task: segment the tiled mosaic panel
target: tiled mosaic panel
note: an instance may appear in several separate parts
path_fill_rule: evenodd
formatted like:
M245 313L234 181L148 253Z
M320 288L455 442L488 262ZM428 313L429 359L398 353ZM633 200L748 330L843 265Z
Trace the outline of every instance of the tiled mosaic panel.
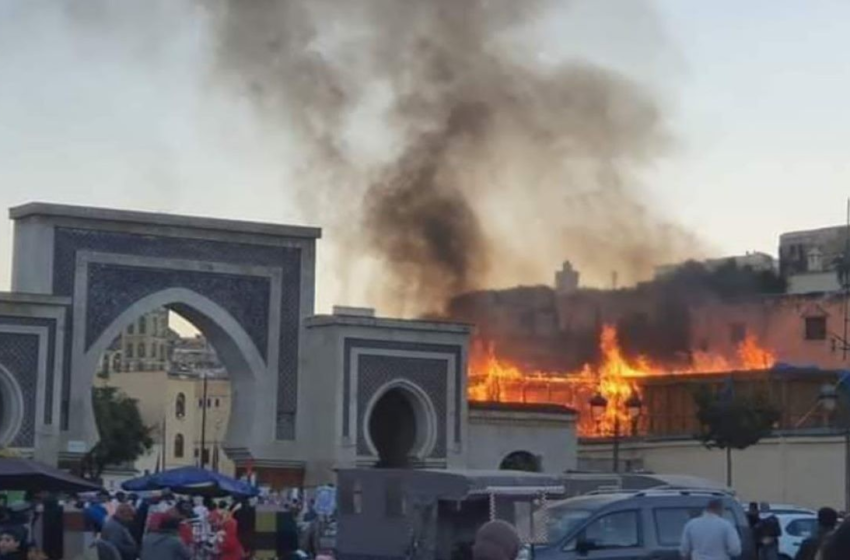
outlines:
M194 239L81 229L56 228L54 242L54 294L72 296L74 288L76 253L81 250L150 257L182 259L219 263L257 265L279 268L282 272L282 294L280 335L279 339L280 353L277 404L277 438L293 440L295 432L295 414L297 407L299 331L300 327L301 251L298 247L268 246ZM67 336L65 368L62 390L62 426L67 429L68 404L70 396L70 353L71 337ZM237 305L247 305L253 310L253 304L247 304L245 300L249 300L244 292L238 295ZM250 322L267 321L268 314L263 312L263 317L254 317ZM68 316L69 333L73 318ZM107 300L114 296L102 295ZM241 315L252 315L249 310Z
M262 355L267 360L270 283L269 278L164 269L155 269L92 263L88 269L89 294L86 321L86 349L90 347L110 324L133 303L147 296L169 288L179 287L194 291L219 305L234 317L246 331Z
M57 327L55 319L47 318L35 318L12 316L0 317L0 325L30 326L41 327L46 327L48 332L48 344L47 367L45 383L44 408L44 423L49 425L53 423L53 407L54 389L56 350L56 339Z
M24 412L23 419L18 433L9 447L33 447L35 439L35 420L37 385L38 381L39 343L39 335L0 332L0 362L17 381L23 394Z
M370 452L365 437L365 413L369 402L380 388L393 380L404 379L417 385L428 394L433 404L437 418L437 436L435 445L430 458L446 458L446 408L448 365L448 359L421 358L362 354L359 357L358 380L358 432L357 447L359 456L369 456Z
M461 439L461 422L462 400L465 396L462 390L462 381L465 374L462 370L462 348L458 345L450 345L393 341L369 339L346 338L344 343L343 388L343 407L342 430L343 436L348 437L352 433L349 425L351 398L351 372L352 354L355 349L371 349L392 350L412 352L425 352L443 354L453 356L455 360L455 370L454 374L455 394L454 439L455 443L459 443Z

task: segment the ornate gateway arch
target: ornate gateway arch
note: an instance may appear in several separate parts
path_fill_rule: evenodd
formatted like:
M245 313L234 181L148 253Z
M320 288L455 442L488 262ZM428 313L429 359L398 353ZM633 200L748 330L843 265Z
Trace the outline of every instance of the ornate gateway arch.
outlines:
M370 310L343 309L333 316L313 316L317 229L179 216L33 203L10 210L15 232L11 293L0 294L0 445L23 450L49 462L77 460L99 440L90 393L100 359L112 341L139 317L163 307L174 310L197 326L211 343L231 376L232 406L224 449L238 465L250 462L265 481L322 483L333 479L335 468L358 465L409 463L433 467L463 466L466 452L466 362L469 328L464 325L376 318Z
M235 457L285 457L297 438L298 382L302 320L313 313L316 229L34 203L12 209L10 215L14 222L13 293L32 294L28 303L5 297L6 318L0 324L0 337L21 336L39 330L39 343L48 346L36 385L29 391L8 391L10 404L2 409L13 416L7 426L26 420L24 408L13 403L38 396L39 421L27 421L27 430L19 431L16 444L41 448L38 455L76 454L98 441L91 400L92 380L102 353L123 329L142 315L160 307L172 308L194 323L213 344L230 373L234 395L227 449ZM11 371L25 369L0 355L0 378L26 384ZM13 320L15 312L29 314L38 307L41 317ZM32 352L21 339L18 360Z

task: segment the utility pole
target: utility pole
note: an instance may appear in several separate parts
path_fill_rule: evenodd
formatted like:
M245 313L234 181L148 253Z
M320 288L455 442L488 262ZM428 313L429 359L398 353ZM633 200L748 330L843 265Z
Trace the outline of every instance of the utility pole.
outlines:
M841 288L843 300L843 328L840 340L833 339L833 348L840 346L842 354L842 361L846 362L848 358L848 351L850 351L850 341L848 337L850 333L850 198L848 198L846 207L845 240L844 252L837 264L837 273ZM844 379L841 379L835 387L836 403L839 407L839 413L837 417L841 421L844 438L844 447L845 511L850 511L850 407L847 398L842 399L838 390Z
M207 403L208 387L207 374L206 370L201 372L202 382L202 409L201 430L200 453L200 467L205 469L206 463L206 419Z

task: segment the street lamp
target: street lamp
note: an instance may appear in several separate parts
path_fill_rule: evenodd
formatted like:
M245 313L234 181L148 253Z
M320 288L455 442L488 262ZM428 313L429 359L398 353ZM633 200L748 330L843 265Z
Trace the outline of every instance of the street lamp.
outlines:
M828 413L832 413L837 409L838 403L838 394L835 386L830 384L826 384L821 387L818 397L818 401L823 408Z
M627 400L625 404L629 417L633 424L632 428L634 429L636 423L640 416L642 409L643 404L640 398L637 394L633 392L631 396Z
M589 401L592 419L597 426L601 422L608 404L608 400L604 396L597 392Z
M637 421L642 411L643 404L638 394L633 392L623 404L627 414L631 422L632 432L634 432ZM598 426L606 411L609 401L602 394L597 393L588 402L593 420ZM614 415L613 438L613 470L615 473L619 472L620 438L621 440L620 425L620 416L619 411ZM621 406L619 400L615 402L615 410Z
M843 426L844 438L845 460L844 468L845 480L845 511L850 511L850 424L845 417ZM833 414L838 408L839 402L838 385L825 384L821 388L818 397L818 402L825 411L829 414Z

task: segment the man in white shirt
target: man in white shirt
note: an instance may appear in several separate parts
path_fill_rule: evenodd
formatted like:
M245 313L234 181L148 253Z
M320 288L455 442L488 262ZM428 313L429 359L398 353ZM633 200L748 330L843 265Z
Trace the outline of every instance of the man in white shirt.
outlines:
M740 556L742 552L742 546L739 534L734 526L723 518L723 502L719 498L710 501L704 514L700 517L691 520L684 528L680 550L681 555L684 560L729 560L734 557Z

